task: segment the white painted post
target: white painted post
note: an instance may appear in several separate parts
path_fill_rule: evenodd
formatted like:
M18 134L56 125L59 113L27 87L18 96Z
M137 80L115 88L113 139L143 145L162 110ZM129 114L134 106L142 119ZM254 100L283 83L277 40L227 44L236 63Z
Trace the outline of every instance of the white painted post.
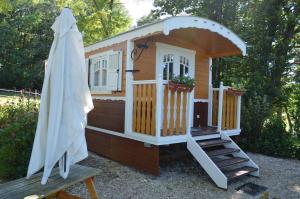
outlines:
M212 103L213 98L213 94L212 77L212 58L209 58L209 75L208 92L208 126L212 126L212 111L213 101Z
M219 92L219 97L218 112L218 122L217 131L220 132L221 132L222 128L222 110L223 106L222 108L223 102L223 90L224 90L223 86L223 82L220 83Z
M236 128L239 129L240 129L240 125L241 113L241 96L238 96L237 99L237 113L236 111L237 124Z
M133 76L131 72L126 72L126 95L125 114L125 133L131 133L132 131L132 120L133 102L133 87L132 83L133 79ZM126 55L127 53L126 62L126 69L128 70L132 70L133 68L133 61L130 56L132 51L134 48L134 42L130 40L127 40L127 50Z
M193 117L194 99L194 91L191 91L193 92L187 94L187 99L188 97L187 102L188 102L187 105L187 112L188 110L187 119L187 124L186 128L187 135L191 135L191 128L193 125L193 121L192 117Z
M163 90L162 92L163 86L163 82L162 84L163 78L162 74L159 74L158 77L156 85L156 137L159 139L161 135L161 130L162 112L162 106L163 100L162 102L163 96L162 97Z
M212 84L209 85L208 96L208 126L212 126L212 117L213 101L213 89Z

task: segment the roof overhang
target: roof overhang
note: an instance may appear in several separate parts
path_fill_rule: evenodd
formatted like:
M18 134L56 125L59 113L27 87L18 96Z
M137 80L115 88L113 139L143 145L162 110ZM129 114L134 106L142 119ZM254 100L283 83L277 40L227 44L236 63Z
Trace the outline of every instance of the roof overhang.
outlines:
M218 23L208 19L198 17L190 16L178 16L176 17L172 17L153 23L142 26L128 31L115 36L85 47L85 51L88 52L115 44L123 42L127 40L135 40L143 37L150 36L154 34L159 34L163 33L165 35L169 35L172 30L192 28L207 30L218 34L224 38L227 39L239 49L242 55L246 55L246 43L239 37L233 32L224 26Z

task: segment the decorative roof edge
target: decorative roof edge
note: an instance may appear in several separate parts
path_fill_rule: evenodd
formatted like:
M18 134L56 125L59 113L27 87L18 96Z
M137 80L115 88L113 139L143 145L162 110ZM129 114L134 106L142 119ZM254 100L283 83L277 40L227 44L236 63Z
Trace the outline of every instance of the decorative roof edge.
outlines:
M153 23L147 24L117 35L107 39L105 39L94 44L85 47L85 51L88 52L115 44L123 42L127 40L131 40L149 35L156 33L162 32L163 34L168 35L173 30L179 29L190 28L204 29L218 34L227 39L235 45L241 51L242 55L246 56L246 43L242 39L229 29L222 25L218 23L208 19L198 17L190 16L175 16L177 17L172 17L161 20Z

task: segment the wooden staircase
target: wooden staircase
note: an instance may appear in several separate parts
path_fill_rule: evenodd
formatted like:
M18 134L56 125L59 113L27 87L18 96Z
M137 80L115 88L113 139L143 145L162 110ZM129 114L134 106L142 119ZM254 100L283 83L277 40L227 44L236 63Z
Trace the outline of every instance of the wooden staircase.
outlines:
M207 134L204 135L194 134L188 138L187 144L187 148L217 185L218 187L222 188L227 189L229 181L235 180L243 176L250 175L255 176L259 176L259 168L238 146L230 137L223 133L217 133L215 132L210 135L214 135L213 138L209 138L202 139L203 136L207 136Z

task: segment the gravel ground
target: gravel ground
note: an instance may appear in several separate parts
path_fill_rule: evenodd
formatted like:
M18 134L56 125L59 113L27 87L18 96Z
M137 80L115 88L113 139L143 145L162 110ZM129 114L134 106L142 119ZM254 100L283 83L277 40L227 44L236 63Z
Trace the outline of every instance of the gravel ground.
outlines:
M231 183L227 191L217 188L197 162L190 158L179 161L173 161L165 163L161 163L161 175L157 177L144 173L91 153L88 159L82 162L81 164L101 169L101 173L95 177L95 186L101 199L156 199L160 198L173 199L187 199L200 198L209 199L230 198L234 199L253 198L253 197L245 193L238 192L234 189L247 182L251 182L268 187L267 191L271 198L293 199L300 198L300 161L287 159L274 158L258 154L248 153L249 156L260 166L261 178L250 177L246 177L237 182ZM83 198L90 198L84 184L78 184L68 189L68 191ZM261 195L256 197L260 199Z

